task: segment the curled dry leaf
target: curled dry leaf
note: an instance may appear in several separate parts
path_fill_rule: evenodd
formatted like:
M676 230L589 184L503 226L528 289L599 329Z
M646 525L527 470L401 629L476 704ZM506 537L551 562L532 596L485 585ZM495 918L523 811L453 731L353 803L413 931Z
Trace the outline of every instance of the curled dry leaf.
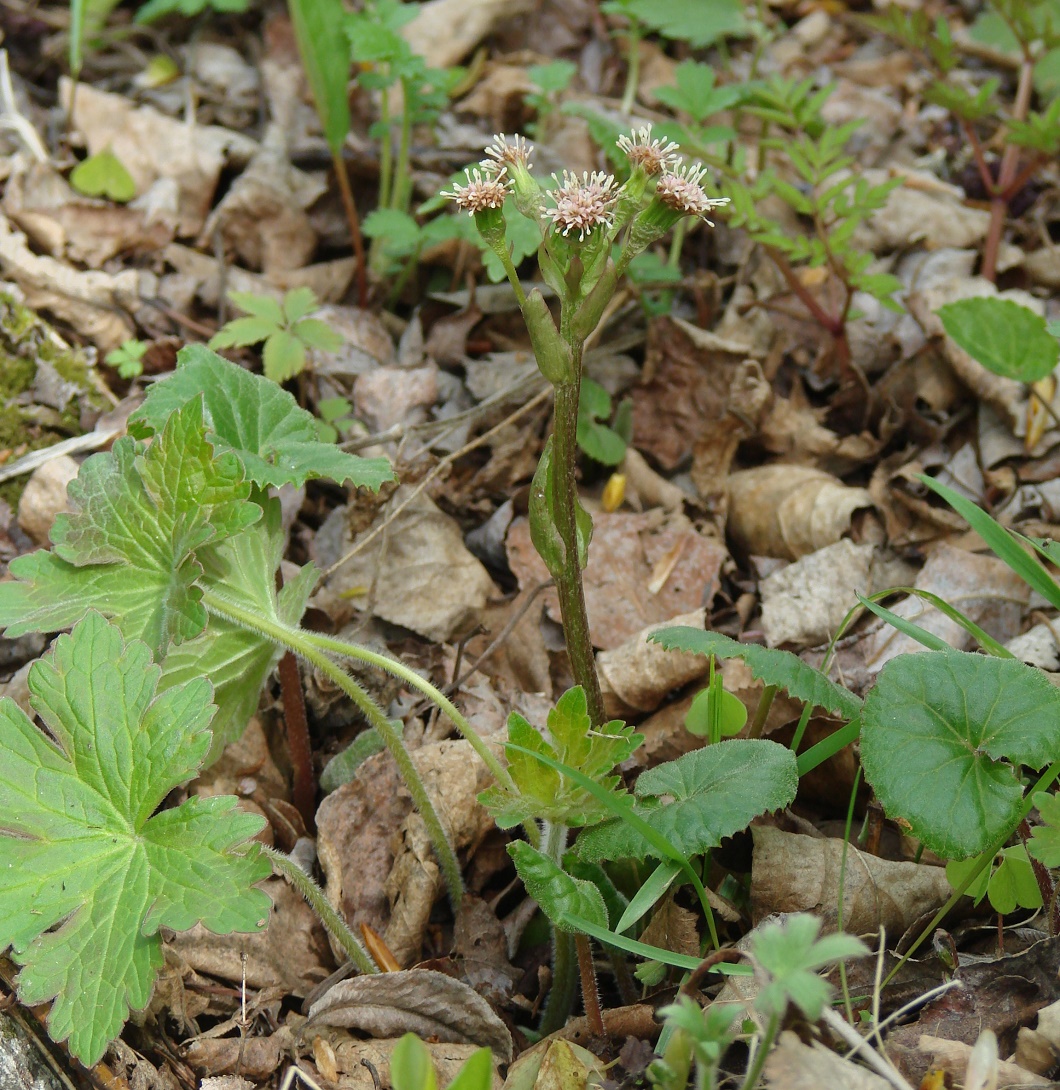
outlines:
M775 913L810 911L822 916L825 932L835 931L844 841L839 839L810 837L765 826L752 826L754 845L751 893L752 916L756 923ZM945 903L952 891L942 868L887 860L863 853L850 843L846 850L846 869L843 887L843 929L853 934L876 934L882 925L890 936L902 935L923 913L933 911Z
M486 37L500 24L525 13L533 8L533 0L431 0L422 4L416 17L402 29L402 33L414 52L422 56L429 67L445 68L459 63Z
M230 162L246 162L257 148L256 143L242 134L216 126L188 125L184 121L169 117L150 106L139 106L123 96L99 90L87 83L79 84L74 96L72 82L64 77L60 84L60 96L65 109L73 108L72 126L83 133L91 155L109 150L118 158L136 184L137 192L142 194L160 177L172 178L179 187L178 233L183 236L196 236L203 226L222 168Z
M424 1038L488 1047L504 1062L510 1062L513 1052L511 1034L486 1001L467 985L442 973L431 970L403 970L398 972L359 977L339 982L310 1008L309 1023L354 1028L382 1038L394 1038L413 1031Z
M142 290L140 275L134 268L114 274L91 270L81 271L53 258L36 254L30 249L25 236L12 228L6 218L0 215L0 274L18 284L23 293L26 306L34 310L44 310L67 323L104 352L114 349L134 335L133 327L122 307L134 308L142 295L154 295L153 290Z
M503 1090L580 1090L591 1083L595 1085L602 1083L606 1073L601 1060L581 1045L557 1035L546 1038L520 1054L508 1071Z
M709 657L670 651L646 639L653 631L674 625L703 629L705 622L705 610L699 609L647 627L615 648L597 654L597 665L608 715L621 717L631 712L652 711L660 705L668 693L709 672Z
M873 500L866 489L848 487L831 475L819 470L796 465L776 464L733 473L728 482L729 506L728 531L734 546L744 553L795 560L837 541L849 530L853 514L858 510L873 507Z
M459 525L423 493L413 496L408 485L397 490L384 509L384 517L392 518L385 532L366 531L375 536L336 571L316 602L323 608L340 610L356 588L360 588L361 600L379 618L409 629L435 642L445 642L475 626L489 597L494 593L494 585L483 564L466 549ZM348 521L348 508L336 508L321 527L315 539L315 559L325 569L349 552L356 542Z
M1015 1063L999 1060L997 1056L997 1040L994 1036L992 1064L988 1061L995 1076L992 1082L982 1082L973 1076L973 1057L980 1044L972 1045L923 1033L919 1039L919 1050L930 1058L930 1067L946 1072L956 1079L968 1090L987 1090L992 1087L1041 1087L1056 1084L1044 1083L1041 1076L1026 1070ZM995 1035L989 1030L984 1030L983 1034Z

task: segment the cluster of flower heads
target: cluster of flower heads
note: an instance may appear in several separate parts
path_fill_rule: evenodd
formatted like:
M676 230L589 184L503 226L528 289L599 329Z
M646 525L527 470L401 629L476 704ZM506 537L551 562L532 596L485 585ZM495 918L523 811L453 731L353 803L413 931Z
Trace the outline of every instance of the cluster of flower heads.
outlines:
M703 219L713 226L706 213L713 208L726 204L729 198L709 198L701 184L707 172L705 167L686 164L676 153L679 145L662 139L651 139L651 126L647 125L619 138L617 145L626 155L634 171L641 170L648 176L658 176L655 193L658 199L678 213ZM597 226L612 227L620 190L615 188L615 177L601 172L583 172L580 180L575 172L564 171L561 179L553 173L557 186L548 194L554 207L543 206L540 212L552 220L554 228L565 236L576 230L580 241ZM453 192L443 193L470 214L501 207L512 186L511 171L529 171L532 148L522 136L508 138L499 133L485 150L487 157L477 167L465 170L467 185L454 184Z

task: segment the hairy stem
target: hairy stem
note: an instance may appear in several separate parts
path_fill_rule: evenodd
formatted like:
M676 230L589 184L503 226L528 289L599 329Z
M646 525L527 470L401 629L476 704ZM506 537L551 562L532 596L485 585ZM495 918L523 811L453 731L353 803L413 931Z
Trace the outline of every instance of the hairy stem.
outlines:
M500 786L513 793L517 793L517 789L507 769L499 760L470 722L436 686L399 660L370 650L361 646L303 630L303 637L324 651L366 663L401 679L420 692L430 700L445 714L482 760ZM531 822L525 822L523 827L531 844L536 847L540 841L537 827Z
M349 927L328 900L323 890L297 863L284 853L264 845L261 850L269 859L276 873L286 879L304 898L314 910L320 920L340 945L350 959L363 974L374 974L379 971Z
M415 805L425 824L440 864L450 900L456 912L459 908L464 893L460 865L441 820L400 734L371 697L336 663L308 639L308 633L279 621L262 617L214 591L203 591L202 603L207 609L290 650L315 666L349 696L371 726L375 727L390 751Z
M627 72L625 86L620 108L622 114L629 116L632 112L635 102L640 76L640 52L639 48L642 32L639 20L630 15L629 22L627 44L628 53L627 60Z
M539 1029L545 1035L556 1031L564 1026L571 1013L577 992L578 960L575 951L574 936L569 932L559 930L551 926L553 953L551 986ZM567 843L568 828L564 825L544 822L541 836L542 850L557 866L562 868L562 859Z
M553 482L556 528L563 544L564 564L562 572L555 576L567 651L575 683L584 689L591 723L595 729L605 722L603 703L594 657L585 602L578 546L576 516L577 493L575 472L577 453L576 437L581 365L581 345L572 343L577 381L556 386L554 396Z
M584 1009L591 1032L594 1037L603 1038L606 1034L600 1003L599 993L589 938L585 935L579 933L575 938L575 942L582 990Z

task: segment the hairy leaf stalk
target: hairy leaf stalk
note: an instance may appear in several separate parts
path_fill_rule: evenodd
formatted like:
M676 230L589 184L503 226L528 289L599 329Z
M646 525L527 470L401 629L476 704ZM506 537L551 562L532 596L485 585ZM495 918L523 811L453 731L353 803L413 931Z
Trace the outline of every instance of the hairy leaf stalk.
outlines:
M463 895L463 884L460 864L449 840L447 831L398 732L372 698L333 660L310 641L309 634L300 629L263 618L211 590L203 593L202 603L207 609L241 626L265 636L309 662L332 680L357 706L371 726L375 727L390 751L416 807L424 822L436 853L454 911L458 909Z

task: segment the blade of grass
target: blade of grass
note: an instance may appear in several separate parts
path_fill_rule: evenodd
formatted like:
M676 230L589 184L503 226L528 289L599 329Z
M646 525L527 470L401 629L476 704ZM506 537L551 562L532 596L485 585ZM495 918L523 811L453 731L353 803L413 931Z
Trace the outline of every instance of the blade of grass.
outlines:
M616 932L624 932L635 923L662 897L681 871L680 867L676 862L667 860L660 863L629 902L615 928Z
M1037 591L1056 608L1060 609L1060 587L1034 558L1026 552L1013 535L974 503L930 477L919 475L918 479L948 503L975 530L997 557L1003 561L1033 589Z

